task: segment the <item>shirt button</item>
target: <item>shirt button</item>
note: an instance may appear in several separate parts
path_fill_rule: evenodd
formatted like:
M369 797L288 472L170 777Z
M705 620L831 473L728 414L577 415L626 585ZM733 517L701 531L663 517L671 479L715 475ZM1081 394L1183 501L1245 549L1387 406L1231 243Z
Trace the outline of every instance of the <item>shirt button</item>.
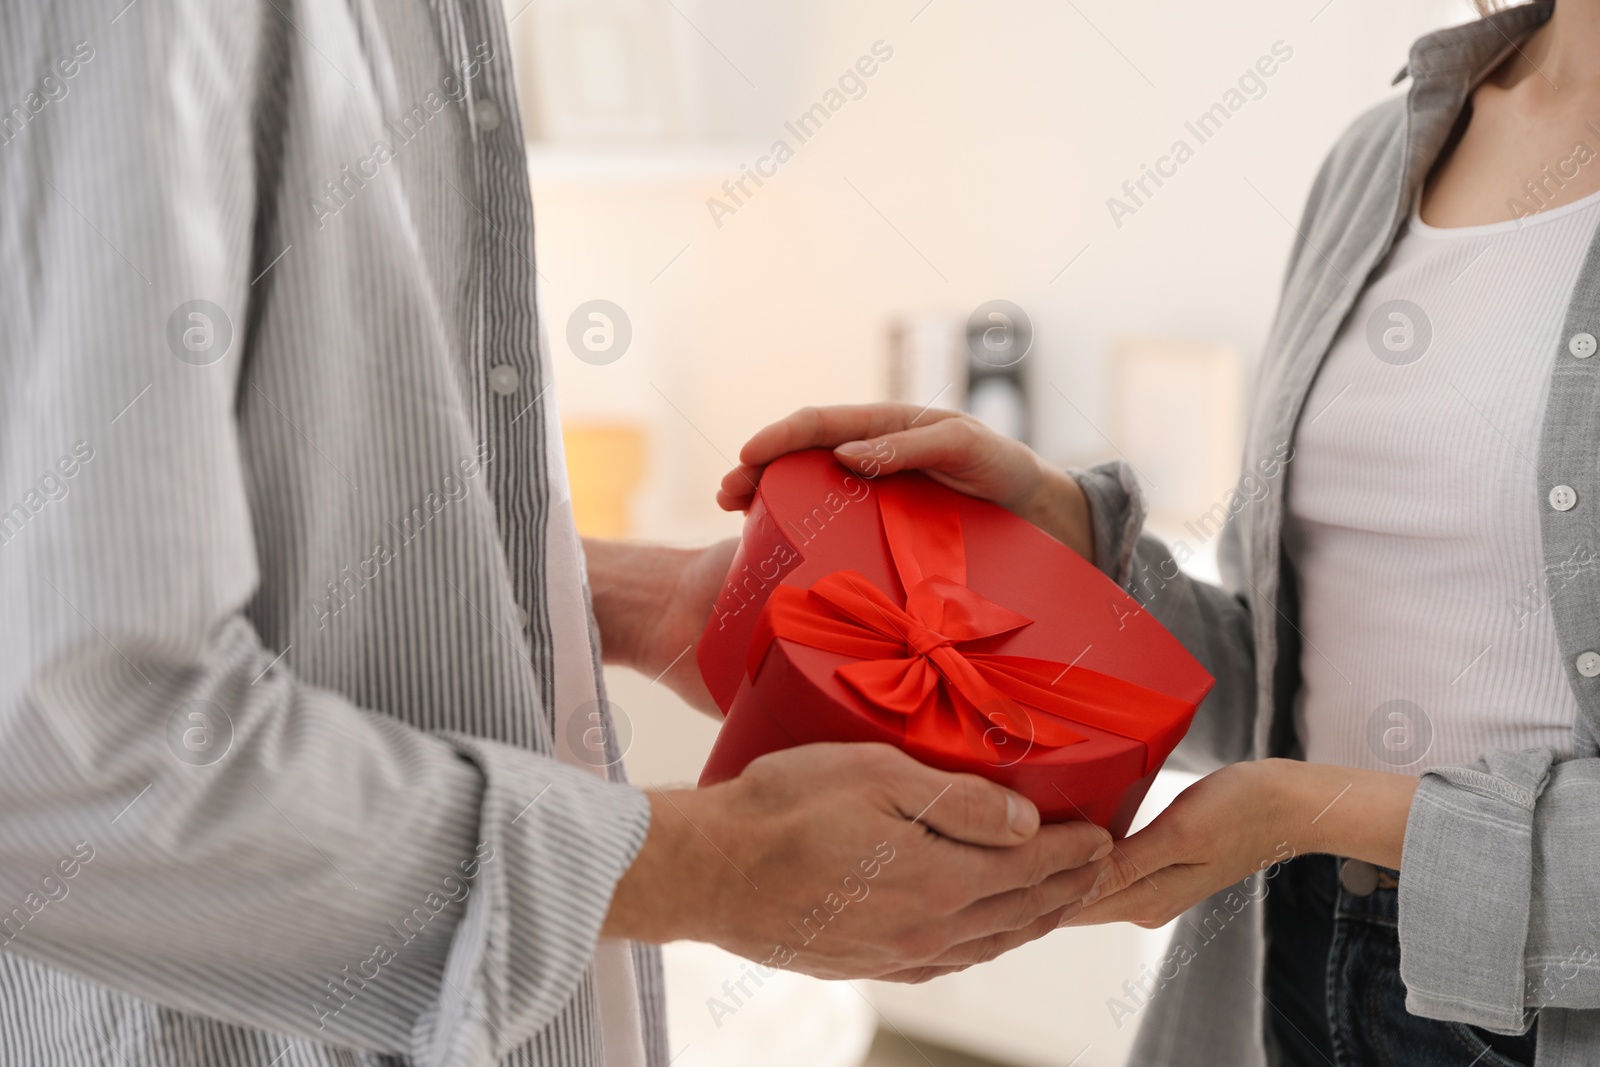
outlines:
M1560 512L1564 512L1573 508L1577 501L1577 495L1574 489L1570 486L1562 484L1551 489L1548 499L1551 507Z
M520 375L517 369L509 364L500 364L492 368L489 375L489 383L492 390L502 396L510 395L518 389L520 382Z
M1584 677L1594 677L1600 674L1600 653L1591 650L1580 653L1576 658L1576 666L1580 674Z
M529 613L522 606L517 605L515 609L516 616L520 627L526 629L529 621Z
M1597 351L1597 342L1595 336L1586 332L1581 332L1572 336L1569 342L1569 350L1574 357L1585 360Z
M501 125L501 114L497 105L493 100L483 99L476 101L473 105L473 115L475 123L479 130L486 133L493 132ZM1594 339L1590 338L1591 347Z

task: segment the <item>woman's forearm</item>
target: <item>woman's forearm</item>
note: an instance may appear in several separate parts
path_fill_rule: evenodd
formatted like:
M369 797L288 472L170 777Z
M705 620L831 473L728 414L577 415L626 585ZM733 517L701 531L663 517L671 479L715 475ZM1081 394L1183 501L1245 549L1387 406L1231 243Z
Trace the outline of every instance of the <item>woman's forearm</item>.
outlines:
M1071 548L1084 558L1093 561L1096 555L1090 509L1086 495L1071 476L1040 461L1040 480L1026 497L1012 505L1013 511Z
M1292 842L1298 853L1330 853L1394 869L1400 869L1407 819L1419 779L1409 775L1307 763L1295 760L1271 760L1293 816L1289 827L1300 830Z

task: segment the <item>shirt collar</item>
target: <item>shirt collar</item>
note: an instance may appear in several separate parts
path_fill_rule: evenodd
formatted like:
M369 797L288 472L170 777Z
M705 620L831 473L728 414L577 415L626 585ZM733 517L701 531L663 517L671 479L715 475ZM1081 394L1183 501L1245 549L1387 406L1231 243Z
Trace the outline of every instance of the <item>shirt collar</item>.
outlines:
M1450 137L1475 86L1551 15L1554 0L1540 0L1506 9L1487 18L1426 35L1413 45L1405 73L1413 79L1406 106L1403 160L1393 226L1397 227L1420 193L1427 176Z
M1408 76L1419 82L1455 82L1464 93L1551 16L1554 6L1553 0L1537 0L1506 9L1480 20L1426 34L1413 44L1407 65L1395 76L1394 85Z

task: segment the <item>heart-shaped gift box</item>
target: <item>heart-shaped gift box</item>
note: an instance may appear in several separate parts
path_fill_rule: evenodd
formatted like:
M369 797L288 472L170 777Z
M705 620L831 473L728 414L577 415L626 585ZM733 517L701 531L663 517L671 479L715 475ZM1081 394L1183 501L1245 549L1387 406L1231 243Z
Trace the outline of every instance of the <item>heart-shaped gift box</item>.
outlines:
M1087 819L1123 835L1157 770L1182 737L1213 679L1141 605L1077 553L1003 507L962 494L913 471L869 479L841 467L828 451L817 449L787 455L767 466L746 519L740 546L697 652L701 672L726 719L701 777L702 785L731 779L760 754L823 740L891 743L930 766L979 774L1031 798L1047 822Z

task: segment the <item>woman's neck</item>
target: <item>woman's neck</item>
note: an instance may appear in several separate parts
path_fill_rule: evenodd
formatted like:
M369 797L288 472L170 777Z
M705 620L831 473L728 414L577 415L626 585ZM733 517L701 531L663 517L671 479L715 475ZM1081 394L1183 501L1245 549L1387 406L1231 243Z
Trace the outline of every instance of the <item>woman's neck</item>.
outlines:
M1560 93L1570 91L1585 93L1600 91L1600 14L1600 0L1559 0L1549 20L1525 42L1495 76L1496 82L1505 89L1531 77L1543 83L1535 92Z

